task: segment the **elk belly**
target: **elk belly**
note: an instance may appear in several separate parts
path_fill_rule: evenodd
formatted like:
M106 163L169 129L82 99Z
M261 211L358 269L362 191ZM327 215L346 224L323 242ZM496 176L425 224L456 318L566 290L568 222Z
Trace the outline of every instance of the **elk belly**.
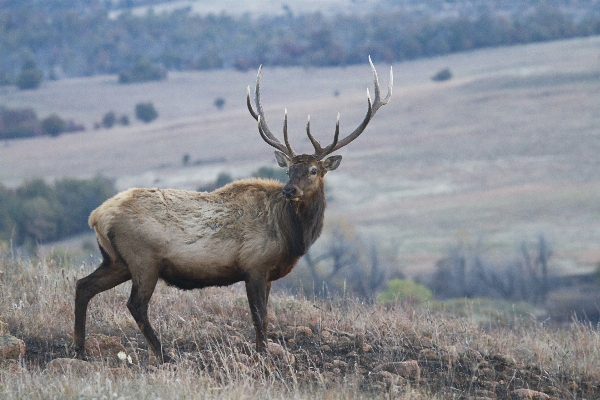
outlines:
M233 240L216 240L199 240L192 244L176 244L171 242L170 251L160 260L159 277L169 284L182 289L190 289L214 286L225 286L244 280L243 272L236 263L236 255L234 251L236 244Z

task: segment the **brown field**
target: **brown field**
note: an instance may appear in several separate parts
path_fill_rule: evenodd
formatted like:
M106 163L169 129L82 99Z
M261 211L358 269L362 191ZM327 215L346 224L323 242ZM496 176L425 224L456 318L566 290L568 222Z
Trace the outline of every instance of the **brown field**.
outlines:
M392 102L381 110L362 136L340 152L344 157L341 168L328 176L328 220L346 219L367 239L375 239L385 251L395 252L406 274L415 276L429 270L448 246L460 240L480 240L499 251L511 252L520 241L535 241L538 234L545 234L553 246L552 267L556 270L589 271L600 257L600 37L476 51L394 65L395 87ZM245 108L246 85L254 85L255 72L218 71L169 73L168 81L124 86L117 84L115 75L44 83L41 89L24 93L11 88L0 88L0 102L7 106L32 106L41 118L53 112L86 124L87 132L0 143L0 182L12 187L31 177L56 178L66 176L88 177L98 173L115 178L119 189L140 185L194 189L224 170L242 178L261 165L275 165L272 149L260 139L254 122ZM372 87L367 61L363 65L338 69L263 68L263 100L271 129L279 132L285 107L289 112L292 145L300 152L312 149L304 133L305 118L310 113L313 131L325 142L332 139L337 111L341 113L342 133L355 128L366 111L365 88ZM111 109L134 120L130 127L96 131L90 127ZM133 119L133 106L139 101L153 101L160 117L147 126ZM444 83L431 82L430 76L448 66L455 77ZM388 66L377 62L382 88L387 85ZM183 168L181 161L186 152L200 165ZM218 96L227 101L220 112L212 104Z

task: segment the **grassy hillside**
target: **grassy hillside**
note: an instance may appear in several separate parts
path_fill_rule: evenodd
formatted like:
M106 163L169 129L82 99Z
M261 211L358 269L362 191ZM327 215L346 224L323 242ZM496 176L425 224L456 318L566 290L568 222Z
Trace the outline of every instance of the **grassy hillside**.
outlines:
M345 219L357 226L360 233L396 253L406 273L414 276L431 267L450 243L481 239L500 252L510 252L518 241L534 239L543 232L553 245L552 269L589 270L600 258L600 165L597 161L600 148L600 62L600 37L590 38L470 52L394 65L395 87L392 102L381 110L361 137L339 153L345 156L340 169L328 175L328 219ZM126 86L118 85L114 76L48 82L34 92L20 92L8 87L0 88L3 105L33 107L41 117L54 112L90 126L109 110L132 115L136 102L153 101L160 117L148 126L135 121L131 126L73 134L0 143L0 181L11 186L31 177L56 178L66 176L90 177L98 173L115 178L120 189L132 186L175 187L193 189L224 171L243 177L262 165L275 165L271 148L262 141L245 107L245 86L255 84L255 72L218 71L171 73L167 81ZM263 74L263 100L271 130L279 132L285 107L289 112L291 140L297 151L312 151L304 132L305 117L310 113L313 132L324 142L332 139L337 111L341 113L342 133L352 130L361 120L366 109L365 88L372 85L367 61L362 66L322 69L264 69ZM430 77L447 66L455 77L443 83L431 82ZM387 65L378 65L382 86L387 85ZM212 104L218 96L227 101L221 111ZM189 153L192 166L183 168L182 157Z
M259 398L332 399L365 398L441 399L460 398L527 398L527 394L542 399L598 398L600 375L600 339L595 327L577 322L555 327L531 319L521 305L508 306L506 312L492 311L479 302L441 306L436 304L364 304L343 297L326 302L275 294L270 299L270 356L264 359L254 354L254 335L243 286L182 292L159 284L150 306L150 319L167 350L176 360L173 364L158 366L125 305L131 285L125 284L101 294L91 302L88 314L88 363L69 361L73 354L70 346L73 321L73 297L75 280L90 272L92 267L54 259L23 261L2 257L0 261L1 281L0 312L0 342L5 343L7 333L20 338L26 345L25 357L19 361L0 360L0 397L5 399L88 398L205 398L242 399Z

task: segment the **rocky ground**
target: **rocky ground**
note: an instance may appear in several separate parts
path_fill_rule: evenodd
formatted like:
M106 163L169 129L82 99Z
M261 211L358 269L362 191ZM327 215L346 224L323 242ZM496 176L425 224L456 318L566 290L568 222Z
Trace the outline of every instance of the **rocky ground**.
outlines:
M155 357L146 350L144 339L138 335L123 344L121 337L96 334L89 335L86 344L87 361L73 360L68 340L61 338L48 342L22 340L7 334L0 335L0 357L3 361L2 376L37 370L52 374L92 375L101 370L119 379L130 379L137 373L151 374L161 369L195 369L218 380L261 374L273 374L283 381L295 382L298 386L331 388L340 385L353 385L363 396L406 393L407 388L414 387L439 398L514 399L539 399L600 398L600 376L575 376L568 372L550 372L540 364L523 362L508 354L486 352L473 347L441 346L433 339L415 332L408 332L392 345L386 338L370 333L347 332L328 328L319 330L314 326L286 326L281 329L271 326L269 356L264 359L257 356L245 326L217 325L207 321L200 334L204 341L191 341L181 337L173 339L170 351L177 361L165 366L159 365Z

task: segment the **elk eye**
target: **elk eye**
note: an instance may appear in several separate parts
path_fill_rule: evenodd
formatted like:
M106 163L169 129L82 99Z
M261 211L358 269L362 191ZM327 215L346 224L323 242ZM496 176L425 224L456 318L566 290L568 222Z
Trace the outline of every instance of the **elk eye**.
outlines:
M317 169L316 167L312 167L310 170L310 174L312 175L316 175L317 173Z

